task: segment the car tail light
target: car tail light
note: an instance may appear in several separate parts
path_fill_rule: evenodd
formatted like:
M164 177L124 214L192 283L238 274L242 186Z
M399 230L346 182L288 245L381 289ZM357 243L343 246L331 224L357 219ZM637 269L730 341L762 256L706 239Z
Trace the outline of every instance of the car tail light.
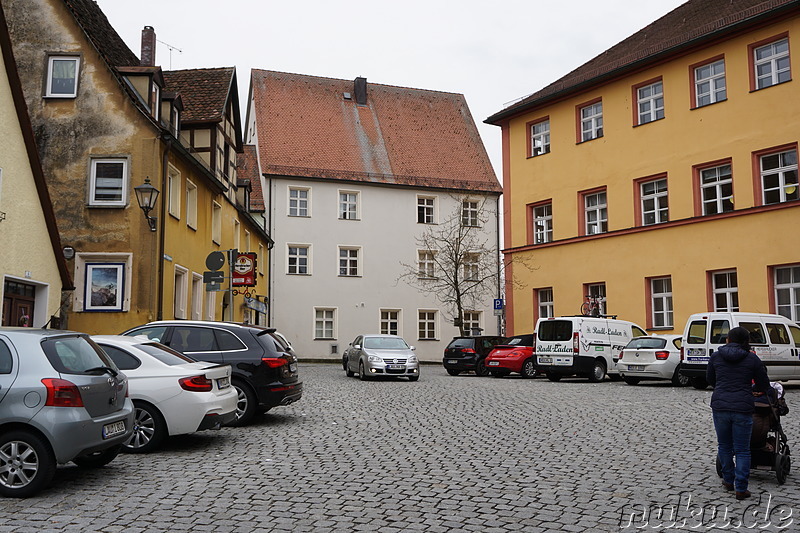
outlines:
M681 345L680 352L680 361L683 362L684 360L684 349Z
M574 332L573 335L573 353L575 354L579 354L580 343L579 339L580 335L579 332Z
M262 362L270 368L278 368L287 364L287 360L282 358L262 358Z
M179 385L185 390L192 392L207 392L212 390L212 381L201 375L189 377L179 379Z
M656 351L655 354L657 360L665 360L669 358L669 352L667 351Z
M619 359L620 360L622 360L624 355L624 352L620 352Z
M537 335L535 332L532 336L532 354L535 355L536 353L536 345Z
M476 353L475 350L474 350L470 348L462 348L461 351L463 353L472 353L472 354Z
M76 385L69 381L56 378L45 378L40 381L45 385L47 392L46 406L63 407L83 407L84 405L79 390Z

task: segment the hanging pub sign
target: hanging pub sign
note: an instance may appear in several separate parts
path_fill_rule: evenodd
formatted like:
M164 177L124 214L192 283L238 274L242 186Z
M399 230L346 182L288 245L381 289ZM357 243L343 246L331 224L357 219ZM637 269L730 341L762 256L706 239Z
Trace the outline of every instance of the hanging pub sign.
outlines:
M251 287L256 285L256 276L257 254L252 252L239 253L233 268L232 282L232 286L242 286Z

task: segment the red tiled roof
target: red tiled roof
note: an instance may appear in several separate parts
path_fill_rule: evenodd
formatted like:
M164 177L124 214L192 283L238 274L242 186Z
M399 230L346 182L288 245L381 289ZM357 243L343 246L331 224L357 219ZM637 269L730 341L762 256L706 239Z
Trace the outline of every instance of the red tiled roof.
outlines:
M261 176L259 172L257 156L257 148L253 145L243 145L243 153L237 158L237 175L239 179L245 179L250 180L251 186L250 203L249 210L255 212L265 212L265 205L261 181Z
M780 16L787 10L800 8L800 0L690 0L546 87L528 96L516 103L487 118L485 122L493 124L529 108L543 104L555 98L583 90L602 81L661 59L666 55L673 54L768 18Z
M221 120L225 112L225 107L234 82L235 67L221 68L193 69L163 72L167 90L181 94L184 106L184 110L181 116L181 121L185 123L198 122L215 122Z
M463 95L459 94L367 83L367 106L357 106L353 81L253 69L252 85L258 136L258 147L263 171L273 174L482 191L500 193L501 189ZM343 93L350 93L350 100L344 98Z

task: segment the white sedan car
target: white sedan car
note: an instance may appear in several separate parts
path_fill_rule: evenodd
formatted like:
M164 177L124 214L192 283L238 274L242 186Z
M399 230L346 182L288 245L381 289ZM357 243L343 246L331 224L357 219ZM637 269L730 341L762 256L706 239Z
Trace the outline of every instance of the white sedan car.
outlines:
M91 337L105 351L128 378L129 394L135 409L134 431L129 439L123 444L123 451L134 453L149 452L159 447L167 436L185 434L206 429L216 429L234 420L238 394L231 384L231 366L196 361L161 344L143 337L115 336L98 336Z
M651 335L633 338L622 351L620 358L616 363L616 367L626 383L634 386L643 380L670 380L674 386L687 386L690 379L680 374L680 350L682 341L680 335Z

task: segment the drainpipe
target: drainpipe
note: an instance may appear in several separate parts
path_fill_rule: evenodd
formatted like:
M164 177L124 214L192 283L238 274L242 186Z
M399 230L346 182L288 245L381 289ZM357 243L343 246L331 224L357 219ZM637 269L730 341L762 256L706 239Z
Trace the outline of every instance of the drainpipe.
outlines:
M160 207L159 224L159 241L157 261L157 305L156 320L163 320L163 301L164 279L165 228L166 202L167 193L166 188L167 177L168 157L171 150L172 139L168 136L162 136L162 140L166 137L166 144L162 158L161 186L162 202Z
M501 231L500 224L500 195L498 195L496 201L496 242L498 247L497 280L497 287L496 287L498 298L504 298L504 296L501 292L501 268L505 275L505 269L502 268L504 264L501 253L500 244ZM505 305L503 305L502 313L498 316L497 323L498 327L497 331L498 335L505 335L505 332L503 328L503 320L505 311Z
M274 298L273 276L274 268L273 245L272 249L268 247L268 251L270 260L268 264L267 282L268 286L268 303L267 326L273 326L272 322ZM274 234L272 224L273 187L272 176L263 174L268 180L268 205L266 206L267 214L267 233L271 238Z

